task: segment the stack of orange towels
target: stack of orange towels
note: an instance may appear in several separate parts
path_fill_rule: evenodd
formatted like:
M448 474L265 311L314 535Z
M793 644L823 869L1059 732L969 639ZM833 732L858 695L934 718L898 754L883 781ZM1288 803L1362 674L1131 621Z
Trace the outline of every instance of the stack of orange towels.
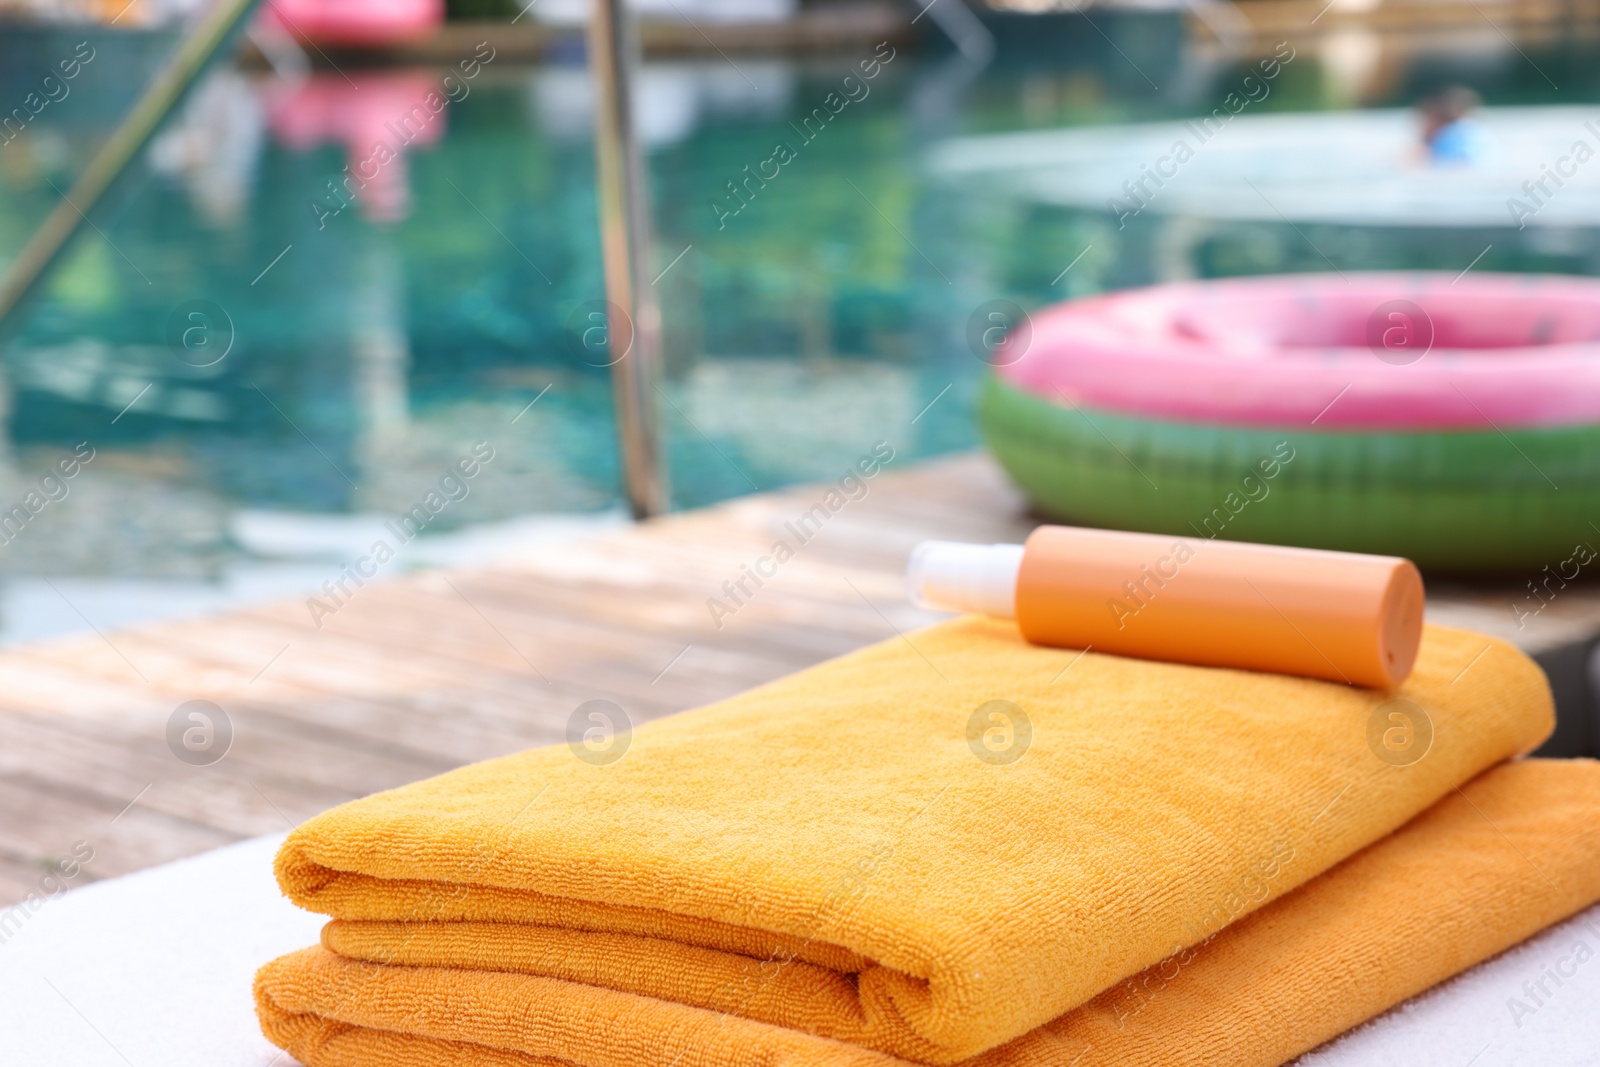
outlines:
M580 760L565 744L492 760L330 810L294 831L276 861L280 886L296 904L330 916L320 944L267 964L256 979L257 1010L266 1036L310 1067L837 1067L1278 1064L1600 899L1600 764L1520 758L1552 730L1552 703L1541 670L1513 647L1474 633L1429 627L1414 673L1401 691L1384 693L1304 679L1030 647L1009 623L966 617L862 650L728 700L639 728L617 761ZM973 713L1000 699L1021 710L981 744L968 739Z

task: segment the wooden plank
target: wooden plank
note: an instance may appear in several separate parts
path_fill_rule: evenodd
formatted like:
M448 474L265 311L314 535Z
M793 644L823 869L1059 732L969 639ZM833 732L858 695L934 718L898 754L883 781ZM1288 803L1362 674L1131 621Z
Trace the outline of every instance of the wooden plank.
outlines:
M1302 39L1356 28L1383 33L1392 42L1394 37L1407 33L1425 41L1430 34L1436 47L1439 33L1468 31L1513 34L1524 40L1549 40L1559 35L1592 39L1600 22L1600 4L1593 0L1498 0L1480 3L1465 0L1392 0L1376 5L1330 4L1325 0L1250 0L1237 5L1258 39ZM1209 29L1199 19L1193 19L1195 32L1209 34Z
M58 790L41 787L38 780L22 776L0 775L0 812L29 812L28 818L8 818L0 823L0 853L13 857L26 857L42 872L83 842L94 852L88 868L99 878L128 872L214 848L245 835L134 807L118 819L115 807L78 798Z

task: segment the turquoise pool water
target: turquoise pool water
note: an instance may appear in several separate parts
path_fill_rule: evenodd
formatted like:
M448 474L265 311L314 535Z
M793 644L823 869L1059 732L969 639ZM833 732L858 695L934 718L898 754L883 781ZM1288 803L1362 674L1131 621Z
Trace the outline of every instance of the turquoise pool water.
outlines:
M413 561L478 557L533 530L566 537L618 519L617 465L608 378L577 341L586 304L602 298L587 84L580 56L521 66L480 53L471 78L429 70L325 70L298 84L226 67L211 75L100 210L3 339L7 421L0 464L0 505L20 501L61 458L86 442L95 458L0 551L0 633L11 639L316 587L384 521L405 514L481 442L494 455L432 522ZM1151 214L1119 229L1110 214L943 179L926 161L948 138L979 133L1177 119L1209 112L1257 60L1192 43L1173 19L1106 18L1099 36L1068 20L1002 23L999 58L979 69L937 49L873 48L803 62L751 57L649 64L641 81L666 350L663 408L674 506L683 508L841 472L885 441L898 463L976 445L970 404L986 365L968 342L969 320L989 300L1036 308L1055 299L1175 277L1290 270L1464 266L1489 244L1478 269L1594 272L1600 265L1594 228L1519 231L1508 224L1432 227L1236 222L1178 242L1173 219ZM1302 49L1257 110L1310 111L1405 103L1447 80L1474 84L1491 104L1587 103L1600 89L1592 52L1577 44L1398 52L1378 39L1371 63L1324 44ZM98 50L66 96L0 149L0 256L13 255L128 102L125 46L96 38ZM73 40L56 34L28 43L26 56L46 60ZM34 76L13 63L0 89L20 99ZM342 184L347 164L371 179ZM376 141L401 147L376 159Z

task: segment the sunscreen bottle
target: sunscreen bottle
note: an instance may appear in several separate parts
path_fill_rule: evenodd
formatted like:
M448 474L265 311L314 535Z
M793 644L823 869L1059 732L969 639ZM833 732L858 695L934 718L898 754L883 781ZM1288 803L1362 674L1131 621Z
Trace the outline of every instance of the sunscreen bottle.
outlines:
M912 553L907 573L912 601L923 608L975 612L1016 620L1023 637L1032 643L1136 657L1292 674L1379 688L1397 687L1411 671L1421 639L1424 598L1422 577L1413 563L1403 558L1238 542L1058 526L1040 526L1020 545L924 541Z

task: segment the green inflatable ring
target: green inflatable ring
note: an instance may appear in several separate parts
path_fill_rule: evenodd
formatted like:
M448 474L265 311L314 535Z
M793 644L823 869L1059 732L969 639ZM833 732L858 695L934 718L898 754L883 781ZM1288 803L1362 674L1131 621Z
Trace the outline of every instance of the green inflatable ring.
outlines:
M1600 547L1600 424L1481 432L1363 432L1216 426L1131 417L1047 401L990 377L980 393L977 412L981 435L1004 468L1044 515L1076 524L1406 556L1426 568L1449 572L1537 570L1571 558L1580 542Z

